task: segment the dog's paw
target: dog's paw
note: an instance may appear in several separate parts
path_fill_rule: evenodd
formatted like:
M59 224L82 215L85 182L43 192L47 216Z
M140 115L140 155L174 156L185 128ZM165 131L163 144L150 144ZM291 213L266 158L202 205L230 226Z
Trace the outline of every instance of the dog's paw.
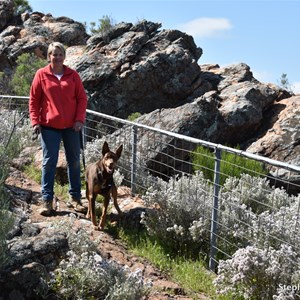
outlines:
M93 230L99 231L99 227L96 225L92 225Z

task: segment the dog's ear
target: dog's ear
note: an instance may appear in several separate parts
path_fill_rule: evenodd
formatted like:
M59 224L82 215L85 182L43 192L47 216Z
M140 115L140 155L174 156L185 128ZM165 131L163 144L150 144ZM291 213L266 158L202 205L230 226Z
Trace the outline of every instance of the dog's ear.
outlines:
M117 158L119 159L121 155L123 149L123 145L120 145L118 149L116 151Z
M102 153L103 157L107 152L111 151L110 150L107 142L105 141L102 148Z

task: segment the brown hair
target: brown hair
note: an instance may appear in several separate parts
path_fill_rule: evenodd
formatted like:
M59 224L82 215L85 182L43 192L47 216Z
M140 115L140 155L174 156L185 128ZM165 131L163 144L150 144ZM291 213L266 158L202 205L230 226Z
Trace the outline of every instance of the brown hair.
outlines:
M48 62L50 62L50 56L53 51L55 48L59 48L62 52L65 58L66 54L66 52L64 47L62 43L58 42L53 42L48 46L47 57Z

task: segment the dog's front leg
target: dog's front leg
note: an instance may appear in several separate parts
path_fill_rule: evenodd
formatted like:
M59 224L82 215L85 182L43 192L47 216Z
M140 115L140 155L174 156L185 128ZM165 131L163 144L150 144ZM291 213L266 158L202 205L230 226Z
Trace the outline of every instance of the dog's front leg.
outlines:
M88 210L86 214L86 218L89 219L91 216L91 210L90 212L91 202L92 196L91 196L87 194L86 197L88 201Z
M94 228L97 228L96 213L95 205L97 194L93 193L93 194L89 196L89 210L91 218L92 223L94 226Z
M109 204L110 198L108 193L107 195L105 195L103 204L103 208L101 218L99 224L99 230L103 230L105 226L107 210Z
M122 212L120 208L119 207L117 200L117 189L114 185L111 190L111 193L113 200L114 205L119 215L122 215Z
M87 181L86 182L86 198L88 201L88 210L86 215L86 219L87 218L89 219L91 216L90 210L91 204L92 195L89 189L89 185Z

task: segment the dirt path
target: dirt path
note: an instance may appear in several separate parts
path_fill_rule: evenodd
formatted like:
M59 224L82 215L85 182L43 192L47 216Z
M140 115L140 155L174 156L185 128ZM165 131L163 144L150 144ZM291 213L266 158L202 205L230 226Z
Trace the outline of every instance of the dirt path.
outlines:
M210 299L204 295L198 295L193 298L188 297L183 289L176 283L170 280L166 275L161 272L150 263L144 259L136 256L129 252L125 245L122 241L115 238L105 231L96 231L92 229L91 222L82 214L77 214L78 226L84 226L92 239L96 241L99 249L106 259L111 259L122 265L128 266L132 271L141 270L145 280L151 280L153 287L150 295L148 299L152 300L156 299L160 300L175 299L187 300L198 299ZM59 201L59 209L55 216L45 217L39 215L38 211L40 204L39 202L41 198L40 187L37 183L18 170L12 169L11 176L5 181L16 199L16 197L24 197L26 204L23 208L29 212L30 222L37 224L40 228L47 227L52 223L69 217L71 213L76 214L73 210L67 207L65 201ZM119 196L118 200L121 208L128 203L133 203L133 207L138 204L139 200L130 196L128 189L124 188L118 190Z

